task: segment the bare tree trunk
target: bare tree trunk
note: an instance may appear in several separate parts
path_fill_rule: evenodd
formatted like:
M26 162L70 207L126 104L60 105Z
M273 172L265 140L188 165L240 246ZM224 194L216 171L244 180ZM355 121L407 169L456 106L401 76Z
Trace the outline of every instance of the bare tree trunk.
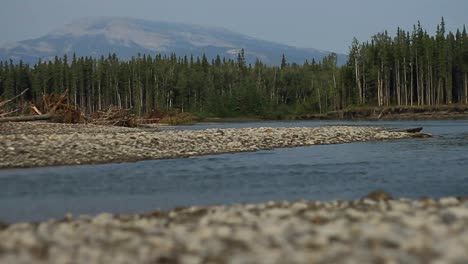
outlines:
M468 73L465 73L464 80L464 90L465 100L465 104L468 104Z
M334 97L333 95L334 101L334 110L337 110L337 105L336 98L337 98L336 94L337 90L337 86L335 73L334 70L332 74L334 89Z
M414 86L414 77L413 64L414 63L410 62L410 70L411 74L410 79L410 105L413 106L413 102Z
M276 87L276 79L277 73L276 68L274 71L273 86L270 92L270 102L274 102L273 101L275 95Z
M102 108L101 93L101 81L99 81L98 84L98 110L101 110Z
M431 65L431 81L432 97L432 105L433 105L437 104L435 103L436 95L436 88L434 76L434 69Z
M441 98L443 93L442 84L442 80L443 79L439 78L438 85L438 89L437 104L440 104L441 102Z
M328 104L329 100L328 95L329 94L325 93L325 112L328 112L329 106Z
M433 95L432 90L433 90L431 78L432 78L431 72L432 68L428 62L427 69L426 77L427 83L427 96L428 94L427 103L428 105L432 105L432 99Z
M320 86L318 86L317 91L318 95L319 111L320 115L322 113L322 109L321 98L320 90Z
M381 106L381 86L380 73L380 69L378 72L377 85L377 89L378 95L377 93L378 99L378 106Z
M403 61L404 67L404 93L405 101L405 105L408 105L408 95L407 78L406 63L406 59L404 56L404 63Z
M77 106L77 86L74 91L74 107L76 110Z
M447 104L452 104L452 96L453 98L452 90L453 82L452 77L450 73L451 73L452 69L450 67L448 74L447 72L447 77L445 86L447 97L446 105Z
M129 95L128 94L129 103L129 107L127 108L132 108L133 106L132 90L131 82L129 78L128 80L128 89Z
M121 95L120 95L118 83L116 80L115 87L115 88L117 96L118 108L121 109L122 109Z
M416 82L417 98L417 104L420 105L421 105L420 98L421 97L420 94L420 78L419 65L417 57L416 59Z
M143 89L141 81L140 75L138 75L138 80L139 96L139 105L138 114L141 115L143 107Z
M363 79L363 97L362 95L363 104L366 104L367 90L367 82L365 72L366 68L365 70L365 65L363 65L362 77Z
M88 113L92 113L93 112L92 108L93 110L92 96L91 98L92 93L88 91L87 96L87 105ZM94 84L92 84L91 87L91 91L94 92Z
M153 90L154 88L153 97L153 104L155 108L156 109L160 109L160 104L159 106L160 100L159 101L160 95L159 82L156 71L155 73L154 71L154 85ZM187 102L188 100L187 107L185 108L189 109L190 103L190 93L188 93L188 95Z
M397 60L396 65L396 82L397 90L396 88L397 98L397 104L400 105L401 105L401 89L400 66L399 60Z
M357 58L355 58L355 74L356 82L358 87L359 99L359 103L362 104L363 104L363 94L361 80Z
M391 92L390 87L391 89L390 84L390 72L387 73L389 74L385 76L387 76L386 80L385 84L386 82L386 105L389 106L390 104Z
M378 105L381 106L384 104L384 81L383 62L381 62L381 66L379 71L378 72Z
M424 70L422 67L421 71L419 85L420 83L420 96L419 94L420 100L420 105L424 105L424 94L425 90L424 81Z

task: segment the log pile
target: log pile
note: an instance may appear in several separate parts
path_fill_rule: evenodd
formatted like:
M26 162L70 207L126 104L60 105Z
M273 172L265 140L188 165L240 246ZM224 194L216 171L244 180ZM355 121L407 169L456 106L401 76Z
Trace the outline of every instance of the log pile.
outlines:
M136 127L139 123L137 117L133 114L127 109L120 109L116 107L110 107L104 111L98 111L92 115L90 119L90 123L98 125L120 126L129 127Z
M32 103L23 103L22 107L7 110L4 106L9 103L14 101L18 98L22 97L28 90L28 88L21 93L14 97L0 102L0 123L5 122L24 122L44 120L57 123L67 123L71 124L80 123L88 123L98 125L114 126L135 127L144 124L157 123L164 119L165 113L155 110L144 116L139 117L132 113L131 109L122 109L112 106L105 110L98 111L87 116L82 112L78 106L66 103L68 96L68 89L61 95L43 95L42 100L36 105Z
M14 112L12 111L5 113L0 116L0 122L22 122L44 120L49 120L53 122L62 123L85 123L85 117L80 110L73 106L64 103L67 97L68 91L65 91L61 96L56 99L52 97L43 96L42 104L42 108L46 111L45 115L38 107L33 104L25 104L29 106L31 114L27 115L12 116L6 117L6 114L10 114ZM0 108L6 104L23 95L28 89L27 89L20 94L0 104ZM21 111L18 108L15 112ZM25 110L23 108L23 113Z
M141 124L149 124L160 123L168 114L168 113L160 111L159 109L153 109L153 110L145 114L138 118L138 123Z

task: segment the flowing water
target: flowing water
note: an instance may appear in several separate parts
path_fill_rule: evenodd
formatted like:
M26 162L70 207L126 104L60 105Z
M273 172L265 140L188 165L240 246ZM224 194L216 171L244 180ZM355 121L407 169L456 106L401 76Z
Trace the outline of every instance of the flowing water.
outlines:
M133 163L0 170L0 220L9 222L22 221L32 221L63 217L68 211L75 215L105 212L118 213L132 213L194 205L245 203L269 201L306 199L321 200L356 199L373 190L383 188L397 197L417 198L421 197L468 196L468 120L452 121L353 122L286 122L204 125L181 127L177 129L190 129L269 126L276 127L292 126L351 125L368 125L395 128L424 126L424 132L433 133L435 137L427 139L411 139L291 148L244 153L213 155L179 159L145 161Z

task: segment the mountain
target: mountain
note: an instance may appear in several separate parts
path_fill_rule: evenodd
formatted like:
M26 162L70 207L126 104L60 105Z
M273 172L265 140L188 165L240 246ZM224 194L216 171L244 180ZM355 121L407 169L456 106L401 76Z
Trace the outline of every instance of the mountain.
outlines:
M97 18L84 18L39 38L21 41L0 46L0 60L12 59L16 61L20 59L29 63L35 63L39 59L48 60L66 54L70 57L74 52L79 56L87 56L98 57L102 55L106 56L110 53L116 53L119 58L128 59L139 54L154 54L158 53L167 54L175 53L179 56L189 55L200 56L204 53L210 59L219 55L223 57L235 59L243 47L247 62L253 63L257 57L266 64L280 64L282 55L285 54L287 61L301 64L307 59L313 59L320 60L332 52L308 48L300 48L254 38L227 30L223 28L209 27L177 23L160 22L137 19L114 17L99 17ZM346 60L346 55L338 53L338 63L343 64Z

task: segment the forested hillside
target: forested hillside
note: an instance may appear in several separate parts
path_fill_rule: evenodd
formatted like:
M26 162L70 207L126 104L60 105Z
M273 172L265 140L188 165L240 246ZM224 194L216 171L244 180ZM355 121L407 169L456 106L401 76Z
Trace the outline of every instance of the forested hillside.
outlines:
M61 93L67 89L69 93L68 103L88 112L92 112L112 106L130 109L140 114L154 110L190 112L222 116L240 116L253 115L276 119L288 114L321 113L361 105L379 106L400 105L426 105L468 103L468 37L465 29L446 33L443 19L434 36L429 35L418 22L411 33L398 29L395 37L390 37L387 31L375 35L368 42L360 43L356 40L351 44L348 63L338 67L336 55L332 54L321 61L305 61L303 65L290 64L284 56L280 66L268 66L259 61L252 65L246 63L244 52L239 53L237 60L218 57L210 61L205 57L184 57L156 55L138 55L127 61L119 60L117 53L98 59L87 57L56 57L54 61L39 62L32 66L22 63L0 62L0 98L10 98L29 87L26 96L18 100L39 101L43 94Z

